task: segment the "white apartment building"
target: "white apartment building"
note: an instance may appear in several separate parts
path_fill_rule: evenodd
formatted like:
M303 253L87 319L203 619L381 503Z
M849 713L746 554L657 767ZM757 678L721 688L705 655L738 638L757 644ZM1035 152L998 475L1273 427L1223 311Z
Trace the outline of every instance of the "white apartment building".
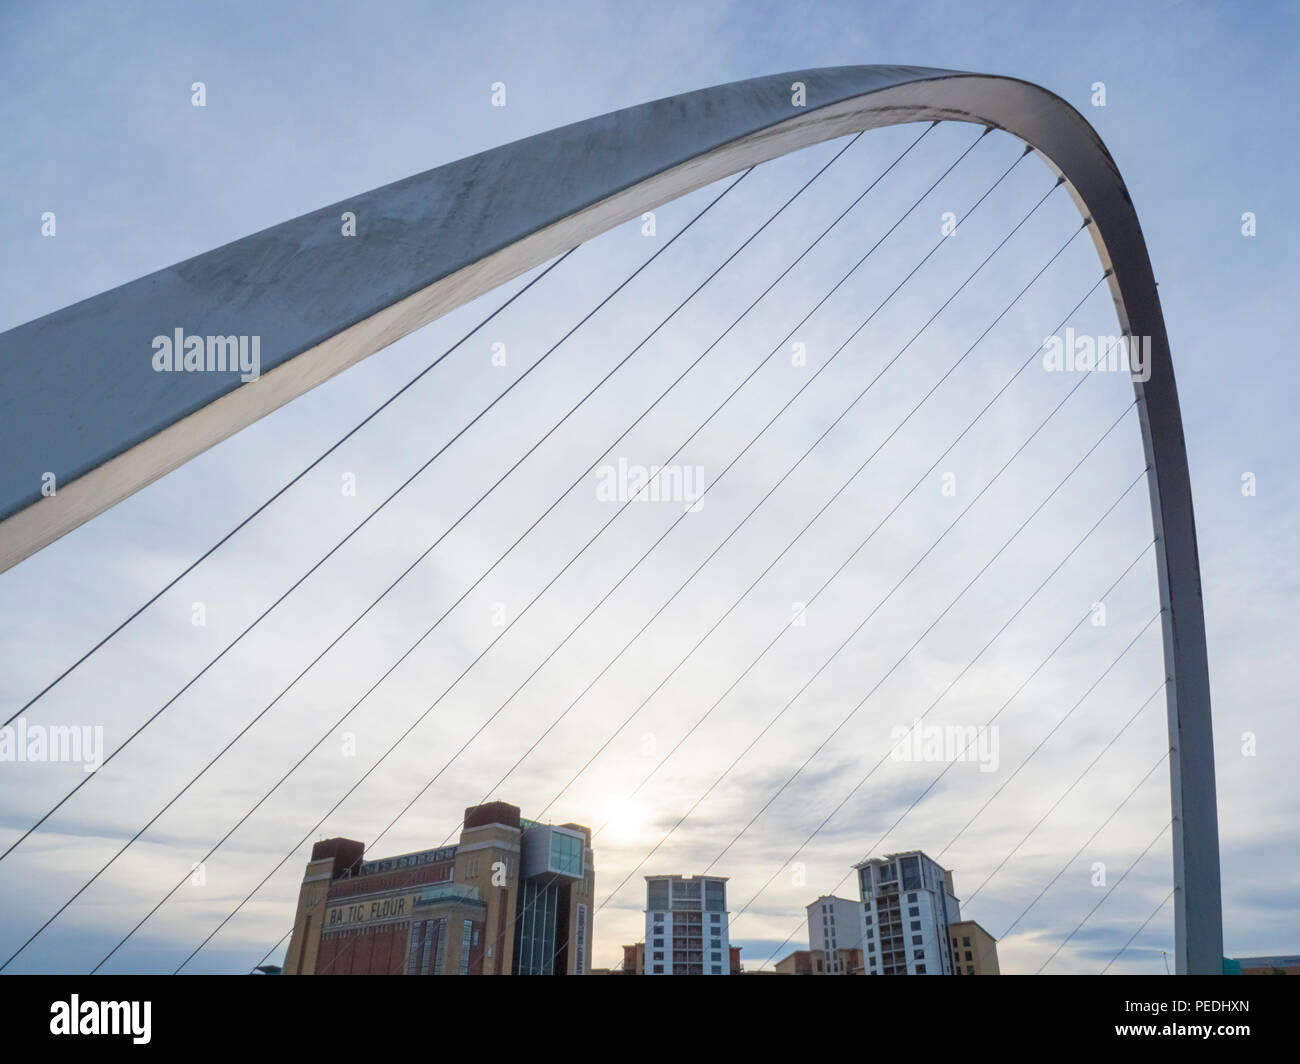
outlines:
M646 877L647 890L644 971L646 975L730 975L730 949L725 877L661 875Z
M949 925L961 920L959 903L954 894L951 874L919 850L866 860L856 865L862 904L860 913L864 974L954 975L949 941Z
M807 906L808 935L812 973L818 975L837 975L850 974L847 968L850 962L841 951L862 950L862 903L832 896L823 896Z

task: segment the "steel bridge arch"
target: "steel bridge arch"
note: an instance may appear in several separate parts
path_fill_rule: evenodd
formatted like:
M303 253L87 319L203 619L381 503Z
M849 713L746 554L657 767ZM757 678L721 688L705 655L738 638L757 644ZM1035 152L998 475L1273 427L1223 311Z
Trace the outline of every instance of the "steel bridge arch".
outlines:
M301 216L0 334L0 541L1 572L220 441L413 330L590 238L657 206L756 164L832 138L887 125L932 120L969 122L1004 130L1029 145L1063 181L1090 228L1124 334L1151 338L1151 378L1134 382L1147 464L1161 606L1170 748L1177 971L1214 975L1222 972L1222 929L1213 740L1202 596L1189 473L1169 345L1153 272L1136 212L1114 161L1089 123L1065 101L1037 85L1006 77L905 66L853 66L791 72L717 86L624 109L498 147ZM153 372L151 341L181 328L187 336L260 336L262 377L246 384L233 374ZM357 236L340 239L341 212L356 214ZM53 471L58 491L45 498L41 485ZM804 105L793 103L795 82L803 85Z

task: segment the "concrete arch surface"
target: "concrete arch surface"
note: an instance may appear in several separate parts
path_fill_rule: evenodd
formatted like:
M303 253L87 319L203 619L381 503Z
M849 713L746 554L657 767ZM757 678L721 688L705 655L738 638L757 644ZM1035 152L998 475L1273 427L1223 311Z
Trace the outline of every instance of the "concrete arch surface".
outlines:
M758 163L845 134L893 124L933 120L972 122L1005 130L1031 146L1061 178L1084 216L1108 279L1122 331L1151 339L1151 379L1136 384L1153 517L1166 668L1173 812L1176 949L1178 972L1219 973L1223 964L1218 839L1206 641L1190 481L1168 341L1150 260L1134 208L1117 168L1097 134L1076 110L1042 87L1012 78L905 66L855 66L799 71L751 79L638 105L504 145L311 212L0 334L0 572L233 433L415 329L568 249L658 205ZM261 377L245 384L234 372L156 372L154 337L174 337L178 328L184 337L258 337ZM341 237L341 214L356 214L357 236ZM45 498L46 473L54 473L58 492ZM796 81L804 85L804 106L791 102Z

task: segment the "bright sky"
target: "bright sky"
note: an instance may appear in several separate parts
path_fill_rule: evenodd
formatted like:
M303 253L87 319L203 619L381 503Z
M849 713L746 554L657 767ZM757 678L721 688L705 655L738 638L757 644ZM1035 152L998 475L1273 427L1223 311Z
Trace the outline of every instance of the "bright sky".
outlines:
M919 848L953 869L964 912L999 938L1003 971L1099 972L1150 918L1109 971L1159 972L1173 947L1168 783L1155 567L1132 387L1117 373L1080 378L1031 365L983 417L975 416L1101 276L1090 242L1078 237L906 423L907 414L1080 225L1059 189L925 331L917 331L1053 184L1039 160L1024 159L973 213L969 209L1021 153L1002 133L981 142L805 325L805 313L978 137L977 127L934 129L607 457L650 467L672 456L754 366L776 353L674 460L703 474L704 506L633 502L549 590L546 586L617 511L584 471L922 131L908 126L868 133L674 318L320 662L292 682L337 635L844 143L826 144L758 168L202 677L0 865L0 958L7 957L283 690L273 708L12 964L11 972L92 968L311 747L321 745L104 968L170 972L284 859L185 971L246 972L288 931L310 840L339 834L367 841L371 858L438 845L455 833L463 808L491 796L519 804L525 816L597 827L596 965L613 965L641 934L646 873L728 875L733 939L750 967L807 944L802 908L820 894L852 895L851 865L866 856ZM1056 91L1093 122L1122 170L1147 235L1172 342L1195 492L1214 704L1227 955L1294 953L1300 870L1294 705L1297 377L1287 339L1295 335L1296 4L1027 4L909 3L699 3L445 7L422 4L8 5L0 13L0 330L300 214L516 138L673 93L780 71L847 64L903 63L1014 75ZM503 389L722 190L719 185L657 210L655 236L631 221L579 250L25 714L29 722L100 725L113 750ZM307 463L501 303L519 281L391 346L0 575L0 701L7 717ZM889 760L890 737L933 705L927 724L998 725L997 765ZM0 836L6 847L85 776L79 765L5 764ZM575 489L375 691L366 692L571 483ZM1068 320L1077 333L1113 335L1114 313L1100 288ZM729 541L729 534L900 350L904 353ZM938 240L947 211L959 228L896 297L885 297ZM696 652L691 649L789 543L790 549ZM329 810L417 719L412 733L336 811ZM967 593L961 589L1025 521L1029 523ZM800 530L887 438L822 519ZM790 618L871 537L795 626ZM752 438L806 384L808 388L729 469ZM868 328L828 359L882 300Z

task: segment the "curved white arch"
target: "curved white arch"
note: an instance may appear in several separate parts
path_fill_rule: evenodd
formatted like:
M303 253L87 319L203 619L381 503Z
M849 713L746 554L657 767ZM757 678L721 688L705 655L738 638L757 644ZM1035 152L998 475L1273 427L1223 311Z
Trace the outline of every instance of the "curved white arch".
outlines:
M312 212L0 334L0 572L228 436L407 333L587 239L645 211L752 165L833 137L887 125L925 120L965 121L1003 129L1030 145L1064 181L1090 228L1125 333L1151 338L1152 376L1135 384L1149 473L1168 684L1178 971L1221 973L1222 943L1217 820L1206 644L1190 482L1168 341L1149 257L1133 205L1111 156L1084 118L1058 96L1017 79L913 67L861 66L791 72L711 88L621 110L502 146ZM152 340L181 330L188 336L259 336L262 379L243 385L236 374L154 372ZM339 234L344 210L358 218L355 238ZM57 494L42 497L43 476L57 476ZM793 83L804 85L805 105L792 104Z

